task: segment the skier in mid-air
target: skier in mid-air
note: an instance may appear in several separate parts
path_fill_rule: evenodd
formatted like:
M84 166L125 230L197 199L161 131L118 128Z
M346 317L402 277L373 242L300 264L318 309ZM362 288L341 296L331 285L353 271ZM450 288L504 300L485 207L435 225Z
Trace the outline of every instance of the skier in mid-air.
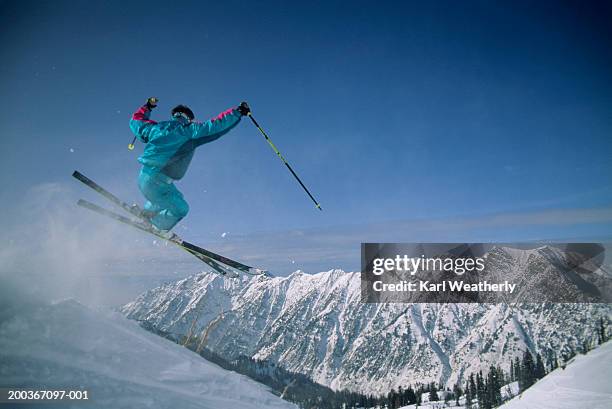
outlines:
M147 200L141 213L141 217L162 233L167 234L182 219L188 214L189 207L182 194L173 183L182 178L185 174L192 159L196 148L220 138L240 122L241 117L250 114L250 108L246 102L242 102L238 107L229 109L203 123L195 122L192 110L184 105L179 105L171 110L172 117L171 121L156 122L149 119L151 112L157 105L158 99L152 97L133 114L130 123L131 130L146 146L143 153L138 160L143 165L138 180L138 186Z

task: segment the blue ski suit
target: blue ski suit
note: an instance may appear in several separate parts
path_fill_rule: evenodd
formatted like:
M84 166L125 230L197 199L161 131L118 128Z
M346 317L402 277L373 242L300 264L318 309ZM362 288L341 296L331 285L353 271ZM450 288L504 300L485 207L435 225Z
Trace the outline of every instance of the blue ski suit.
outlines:
M147 200L144 206L145 210L154 215L151 219L152 224L161 230L170 230L183 218L188 214L189 207L182 194L173 183L184 176L193 157L195 149L199 146L213 141L224 135L240 121L241 115L236 108L229 109L223 112L216 117L203 123L191 122L182 116L176 117L169 121L156 122L149 119L151 112L147 105L143 105L133 115L130 122L131 131L147 145L138 160L143 165L138 180L138 186Z

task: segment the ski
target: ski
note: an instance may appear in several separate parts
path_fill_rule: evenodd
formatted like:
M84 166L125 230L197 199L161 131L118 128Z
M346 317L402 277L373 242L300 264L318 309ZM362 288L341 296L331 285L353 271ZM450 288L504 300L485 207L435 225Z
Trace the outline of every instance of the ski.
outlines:
M80 206L88 209L116 220L125 224L130 225L142 231L146 232L166 241L171 242L194 256L208 265L218 273L223 276L227 276L231 278L236 278L240 276L230 269L222 265L213 259L197 251L198 247L182 240L175 234L170 237L165 237L142 223L133 220L80 198L77 204ZM186 243L191 246L185 246L184 243Z
M128 218L81 199L79 202L84 202L81 206L86 207L99 213L104 214L119 221L133 226L165 240L171 241L175 244L188 251L197 257L203 256L215 262L224 264L234 269L250 275L271 275L265 270L255 268L210 251L183 240L176 234L170 239L161 235L152 229L148 228L144 224L135 222ZM71 175L110 201L132 215L140 219L140 211L137 206L133 206L128 204L117 197L86 176L75 170Z
M75 170L72 175L75 178L84 184L100 194L107 199L127 212L139 218L141 217L140 212L137 206L133 206L121 200L113 194L108 191L89 178L79 172Z

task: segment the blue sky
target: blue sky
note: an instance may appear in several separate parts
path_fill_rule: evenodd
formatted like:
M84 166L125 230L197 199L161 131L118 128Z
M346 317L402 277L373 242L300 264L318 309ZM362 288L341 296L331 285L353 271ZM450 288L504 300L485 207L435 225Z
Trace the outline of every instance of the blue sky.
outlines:
M243 100L250 101L255 116L325 209L319 213L248 120L215 143L200 148L186 177L178 184L192 208L180 231L197 242L241 258L243 245L261 256L276 248L295 253L299 265L310 269L359 266L355 254L361 241L448 241L563 239L597 240L610 237L612 222L612 98L611 7L609 3L541 2L216 2L59 2L5 2L0 5L0 86L4 108L0 112L0 175L8 225L19 227L18 209L36 186L48 184L65 188L63 196L94 198L69 178L76 168L128 199L138 200L136 159L143 146L128 152L130 114L150 95L162 100L152 118L166 120L170 109L178 103L188 104L202 121ZM270 262L281 272L291 271L295 264L277 260ZM326 261L324 249L348 249ZM74 211L75 223L91 216ZM288 232L300 232L304 241L292 239Z

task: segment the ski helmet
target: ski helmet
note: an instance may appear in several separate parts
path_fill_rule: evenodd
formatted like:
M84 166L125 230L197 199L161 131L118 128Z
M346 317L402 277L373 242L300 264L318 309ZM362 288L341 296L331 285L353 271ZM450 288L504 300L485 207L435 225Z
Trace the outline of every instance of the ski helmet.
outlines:
M192 110L188 107L185 105L178 105L172 109L171 113L173 117L175 117L183 115L187 117L190 121L194 119L195 117Z

